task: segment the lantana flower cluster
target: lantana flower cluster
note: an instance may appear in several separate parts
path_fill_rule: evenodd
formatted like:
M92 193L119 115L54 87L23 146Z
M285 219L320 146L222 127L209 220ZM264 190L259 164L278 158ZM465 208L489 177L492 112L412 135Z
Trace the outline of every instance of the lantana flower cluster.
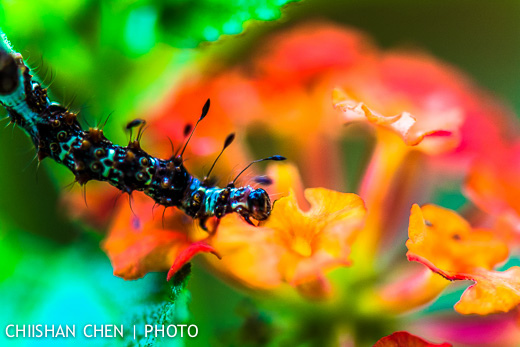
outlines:
M516 316L520 298L520 267L502 265L513 256L519 242L520 198L520 157L517 122L509 110L452 67L424 53L399 50L381 51L361 32L325 23L313 23L290 29L265 39L242 63L214 70L192 69L150 116L145 143L149 152L165 157L172 155L169 141L181 145L185 123L192 122L209 96L212 104L210 114L198 129L187 149L187 166L196 174L218 154L227 133L237 132L237 140L217 165L216 176L225 181L251 160L278 153L289 158L289 163L256 168L241 182L252 185L252 176L265 173L274 183L266 188L275 202L271 217L253 227L234 214L226 216L207 233L177 209L153 210L153 201L137 193L133 196L132 207L121 203L102 245L113 265L115 275L134 280L151 271L176 271L197 253L204 252L203 261L214 274L251 293L269 293L269 299L296 306L316 301L313 309L325 308L339 317L338 324L348 324L350 316L382 315L393 318L395 330L404 330L381 339L376 346L411 345L434 346L410 333L432 340L451 343L509 345L520 339ZM429 304L456 282L470 280L462 284L467 287L451 313L440 318L412 312ZM435 199L440 188L463 192L466 203L456 212ZM344 312L345 302L358 300L354 310Z

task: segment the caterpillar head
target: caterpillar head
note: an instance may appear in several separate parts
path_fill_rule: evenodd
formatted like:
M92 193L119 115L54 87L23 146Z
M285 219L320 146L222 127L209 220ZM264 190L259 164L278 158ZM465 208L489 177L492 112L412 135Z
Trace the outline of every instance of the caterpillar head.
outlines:
M235 190L237 191L231 195L231 202L234 211L241 215L248 223L252 224L250 218L260 221L267 219L271 212L271 202L269 196L265 190L261 188L255 189L249 186Z
M247 204L250 215L253 218L260 221L267 219L269 217L271 210L271 204L269 196L265 190L261 188L257 188L250 192L247 199Z

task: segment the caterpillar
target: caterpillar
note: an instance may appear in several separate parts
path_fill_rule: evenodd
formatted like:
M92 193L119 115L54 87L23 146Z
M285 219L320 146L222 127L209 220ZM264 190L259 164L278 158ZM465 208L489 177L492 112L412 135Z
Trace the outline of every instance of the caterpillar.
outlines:
M76 181L83 185L92 180L105 181L117 188L122 192L130 194L134 191L141 191L153 199L156 203L165 207L175 206L194 219L198 219L201 227L207 231L206 223L209 218L215 216L218 220L228 213L237 213L247 222L254 225L250 218L259 221L267 219L273 206L265 189L248 186L236 187L235 183L239 176L254 163L266 160L280 161L287 158L278 155L254 161L238 174L234 180L223 188L212 185L208 178L216 162L226 147L230 145L234 138L234 133L227 137L224 146L205 179L201 180L189 174L183 163L183 153L197 126L208 113L210 106L209 98L202 109L202 113L185 144L181 153L168 159L160 159L149 154L142 149L139 141L145 120L137 119L127 124L127 129L140 128L136 140L131 137L128 146L116 145L104 136L102 129L96 128L82 129L75 113L55 102L51 102L45 89L35 80L20 54L14 51L4 34L0 43L0 103L6 109L11 122L16 124L28 134L36 148L38 161L48 157L68 168L74 175Z

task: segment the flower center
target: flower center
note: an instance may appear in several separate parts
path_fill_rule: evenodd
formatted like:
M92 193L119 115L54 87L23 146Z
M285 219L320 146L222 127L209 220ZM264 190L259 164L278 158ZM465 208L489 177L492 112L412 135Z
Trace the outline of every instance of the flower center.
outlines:
M293 251L294 251L300 255L306 257L308 257L312 255L312 249L310 243L304 238L300 236L296 236L292 241L291 247Z

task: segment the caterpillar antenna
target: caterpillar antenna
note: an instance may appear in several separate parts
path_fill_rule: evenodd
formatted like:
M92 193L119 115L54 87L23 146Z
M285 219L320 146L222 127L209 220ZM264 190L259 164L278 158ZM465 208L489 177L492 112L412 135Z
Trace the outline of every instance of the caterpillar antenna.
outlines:
M200 117L196 123L190 134L188 139L179 155L179 157L183 158L182 157L184 152L195 130L200 122L201 121L205 118L209 110L210 106L210 99L207 99L207 100L202 109L202 113Z
M210 176L210 175L218 160L221 156L226 148L233 142L235 138L235 134L233 133L232 133L227 136L222 149L221 151L213 163L209 171L205 177L204 180L205 182Z
M286 158L282 156L278 155L274 155L276 156L273 156L261 159L256 160L252 162L243 169L235 178L229 185L230 186L234 186L236 181L242 174L244 172L251 166L256 163L264 161L282 161L286 160Z

